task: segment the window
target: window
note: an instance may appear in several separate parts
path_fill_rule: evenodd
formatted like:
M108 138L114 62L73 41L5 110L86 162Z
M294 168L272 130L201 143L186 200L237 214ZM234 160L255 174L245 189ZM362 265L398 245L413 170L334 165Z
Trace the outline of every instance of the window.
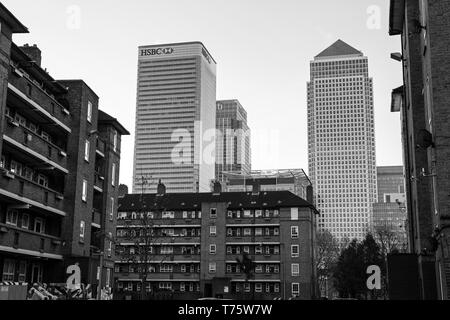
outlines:
M215 244L211 244L210 247L210 254L214 254L212 255L216 254L216 246Z
M113 151L116 152L117 152L118 140L118 135L116 130L114 130L113 145Z
M38 184L46 188L48 187L48 178L45 176L41 174L39 174L38 177Z
M280 291L280 286L277 282L275 285L274 283L274 292L277 293Z
M181 271L180 269L181 273L186 273L186 265L182 264L184 265L181 265Z
M297 226L291 226L291 238L294 239L298 239L299 235L299 227Z
M185 283L181 282L183 283L180 283L180 291L183 292L185 291Z
M255 210L255 218L259 218L262 217L262 210Z
M111 179L112 183L112 186L115 186L116 184L116 164L113 163L112 166L112 175Z
M244 228L244 236L250 236L251 234L251 229L249 228Z
M161 249L161 254L173 254L173 247L171 246L162 246Z
M299 296L300 292L300 287L299 283L292 283L292 296L296 296L295 297Z
M244 283L244 291L246 292L250 292L250 284L248 283Z
M16 210L8 210L6 217L6 224L17 226L18 220L18 211Z
M108 238L110 239L108 245L107 253L108 257L111 257L112 253L112 234L110 231L108 234Z
M216 263L214 262L210 262L209 265L209 273L215 273L216 271Z
M83 180L82 191L82 200L83 202L87 202L87 180Z
M299 215L298 209L299 208L291 208L291 220L294 221L298 221L299 218L298 213Z
M35 232L40 233L44 233L45 226L44 224L44 220L41 218L35 218L34 229Z
M164 264L162 266L161 264L160 271L162 273L173 273L173 267L172 265Z
M233 218L233 212L232 211L228 211L227 214L228 218Z
M4 261L3 270L2 281L14 281L15 269L15 262L14 260L6 259Z
M110 200L111 204L110 215L110 221L113 221L114 217L114 205L115 201L114 197L111 197Z
M130 281L127 286L127 290L129 291L133 291L133 285Z
M183 211L182 215L183 219L187 219L188 217L188 212L187 211Z
M85 223L84 221L80 221L80 241L84 242L82 241L84 241L85 229Z
M91 141L87 140L85 142L85 161L89 162L90 158L90 142Z
M23 229L29 229L30 216L27 214L23 213L22 215L22 219L21 226Z
M87 115L87 120L90 124L92 120L92 112L93 106L91 102L89 101L88 100Z
M291 248L291 256L292 258L299 257L299 245L292 245Z
M210 218L212 219L216 219L217 217L217 209L215 208L211 208L210 211Z
M216 236L217 230L216 226L210 226L210 236Z
M159 288L163 290L172 290L172 283L168 282L160 282L159 284Z
M262 254L262 250L263 252L262 247L263 246L259 246L259 245L255 247L255 254Z
M262 236L263 233L262 228L256 228L255 231L255 236Z
M291 267L291 273L293 277L295 277L299 276L299 264L292 264Z
M262 292L262 284L260 283L256 283L255 286L255 292L259 293Z
M19 270L18 281L20 282L24 282L26 281L26 277L27 265L26 261L20 261L19 266Z

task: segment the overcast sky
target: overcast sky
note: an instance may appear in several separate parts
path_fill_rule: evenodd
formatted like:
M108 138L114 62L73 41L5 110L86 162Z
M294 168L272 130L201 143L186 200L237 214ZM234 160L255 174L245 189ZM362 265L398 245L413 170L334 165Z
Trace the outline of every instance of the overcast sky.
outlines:
M221 0L34 0L2 0L3 4L30 30L30 34L13 36L18 46L26 43L39 45L43 55L43 65L55 79L83 79L100 96L100 108L118 119L133 135L123 139L121 170L121 182L131 186L132 177L137 75L137 47L141 45L190 41L202 41L218 63L217 80L217 99L238 99L247 111L253 135L252 168L257 169L308 168L306 83L309 78L309 64L313 57L340 38L369 57L369 73L374 79L374 90L377 156L377 165L401 165L402 161L399 114L390 113L390 95L392 89L402 84L401 64L390 59L390 53L400 51L400 38L388 36L389 0ZM264 139L271 137L271 143L264 143Z

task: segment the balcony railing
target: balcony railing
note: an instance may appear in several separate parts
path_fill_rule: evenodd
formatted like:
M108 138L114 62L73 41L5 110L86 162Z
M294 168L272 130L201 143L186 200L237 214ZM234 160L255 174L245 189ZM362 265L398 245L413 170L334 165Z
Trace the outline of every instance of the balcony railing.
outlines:
M70 132L70 114L69 110L65 109L59 102L54 99L43 90L37 85L25 76L21 77L12 76L8 78L10 84L28 98L32 100L37 104L44 110L46 114L41 112L44 116L48 118L49 116L55 120L56 120L57 124L62 124L66 131ZM29 85L32 89L30 97L29 93Z
M103 191L104 187L104 176L101 174L97 172L95 174L94 185L97 189Z
M29 204L60 215L65 215L63 202L64 198L62 194L33 182L23 178L24 177L17 176L10 172L2 169L0 172L0 188L4 190L4 193L0 190L0 194L5 195L20 202Z
M22 126L17 123L12 119L8 117L5 117L4 134L10 138L14 140L19 144L34 151L40 155L46 158L50 162L55 163L65 169L67 168L67 155L66 151L62 149L51 143L32 131Z
M92 223L97 225L101 225L101 212L99 210L95 209L94 209L92 213Z
M62 259L62 239L60 238L44 234L41 234L11 226L6 224L0 224L0 246L6 247L20 251L21 250L27 250L29 254L46 258Z
M100 155L104 156L106 148L106 146L105 142L99 139L97 139L96 145L96 149L97 153L100 153Z

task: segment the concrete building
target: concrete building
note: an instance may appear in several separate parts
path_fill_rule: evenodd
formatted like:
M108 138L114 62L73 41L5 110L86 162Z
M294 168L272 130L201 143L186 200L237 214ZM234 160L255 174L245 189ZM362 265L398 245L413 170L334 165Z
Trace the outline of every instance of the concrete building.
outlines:
M450 180L450 168L449 164L450 150L450 116L448 87L450 87L450 59L448 53L450 42L450 21L447 16L450 9L450 1L400 0L390 0L390 12L389 35L401 35L402 52L391 54L394 59L402 62L404 79L403 86L392 91L392 112L401 112L403 152L405 171L407 206L409 225L410 253L415 256L418 266L418 277L420 285L420 298L425 299L439 299L448 300L450 296L450 200L449 196Z
M403 166L385 166L377 168L378 201L373 204L373 226L375 234L379 233L387 235L392 238L392 243L398 250L407 251L407 215L406 208L405 185Z
M142 176L150 182L145 188L144 192L154 193L159 179L165 180L169 192L189 192L209 191L211 181L215 179L215 138L216 116L216 62L202 43L196 42L139 46L138 79L133 192L142 193Z
M140 260L130 264L129 255L144 251L143 247L152 246L150 257L146 259L149 263L145 286L147 297L173 299L196 299L202 297L220 297L234 299L251 299L272 300L276 298L291 298L310 299L315 296L315 275L314 258L315 216L317 212L311 204L288 191L233 192L221 193L220 185L216 184L214 193L165 193L165 188L160 185L158 194L126 195L120 202L117 231L119 258L116 262L116 298L138 298L143 287ZM237 260L242 261L244 253L255 263L254 276L247 283L242 267ZM140 240L134 241L136 235L142 234L143 230L152 235L151 241ZM149 222L144 225L139 217L147 217Z
M2 37L2 57L7 63L3 64L0 77L4 89L1 96L1 124L0 225L0 273L2 281L14 281L31 283L64 283L67 276L65 272L68 265L79 262L82 272L82 283L95 285L100 250L105 256L103 270L103 286L111 286L114 259L112 243L117 209L117 190L119 174L121 136L129 134L117 120L98 109L98 96L81 80L56 81L41 66L41 52L37 46L15 46L7 30L26 31L0 3L0 17Z
M247 192L252 191L255 184L259 186L262 191L289 191L313 204L312 185L308 177L302 169L276 169L274 170L253 170L247 174L243 174L238 172L223 172L223 187L226 192Z
M368 59L362 53L340 40L339 40L311 60L311 78L307 85L308 95L308 132L309 154L309 175L313 184L316 205L321 214L319 221L319 229L327 229L340 239L345 237L363 239L370 228L372 221L372 205L377 199L373 96L373 84L368 71Z
M222 172L229 171L238 172L244 174L248 174L251 169L251 133L247 123L247 113L238 100L225 100L217 102L216 119L216 130L216 180L223 181L223 176Z

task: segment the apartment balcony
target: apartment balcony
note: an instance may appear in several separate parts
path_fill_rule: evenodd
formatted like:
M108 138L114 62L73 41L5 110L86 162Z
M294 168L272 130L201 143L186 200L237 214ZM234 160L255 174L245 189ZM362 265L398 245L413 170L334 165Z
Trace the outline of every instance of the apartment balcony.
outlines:
M20 108L21 112L33 119L39 120L43 123L48 123L49 121L67 133L71 133L70 124L70 112L38 85L32 81L25 75L21 77L16 75L9 77L8 89L8 101L10 105Z
M276 281L281 279L283 274L279 273L254 273L254 278L252 278L252 281L255 282L262 281L260 282L269 281ZM226 276L233 279L233 281L244 281L246 280L246 276L241 273L226 273Z
M4 140L18 152L24 153L40 162L44 163L49 166L51 166L65 173L68 173L67 166L67 155L66 151L51 143L27 128L20 125L11 118L5 116L4 135Z
M0 199L2 199L6 202L17 205L28 205L47 213L54 213L63 216L67 215L64 211L64 198L62 194L56 191L44 187L33 181L28 180L22 177L17 176L10 172L5 170L0 170Z
M153 272L151 273L147 273L147 281L160 281L167 280L176 282L177 281L183 282L184 281L199 281L201 275L197 273L159 273ZM119 279L124 281L128 280L129 281L133 281L140 280L141 275L138 273L133 273L121 272L114 275Z
M96 142L96 154L103 158L105 157L106 143L103 141L99 139L97 139Z
M250 258L254 261L258 262L262 262L271 264L275 264L280 263L281 259L281 255L279 254L248 254L249 258ZM243 256L243 252L240 254L226 254L226 261L233 262L238 261L235 259L242 260Z
M226 224L229 225L250 225L271 226L279 226L280 224L280 218L278 217L269 217L267 218L261 217L257 218L226 218Z
M94 177L94 190L95 190L102 193L104 188L104 179L105 181L104 175L100 174L99 172L95 172Z
M266 244L271 245L269 244L277 245L275 244L280 244L280 236L228 236L227 234L226 239L227 245L233 243L239 244L241 243L257 245L262 244L262 245Z
M101 219L102 215L100 211L96 209L93 209L92 216L92 226L97 228L101 228L101 223L102 225Z
M57 237L38 233L22 229L12 226L4 224L0 224L0 251L37 257L47 259L51 259L62 260L62 239Z
M182 229L199 228L201 227L201 220L199 219L185 220L187 219L158 219L148 219L153 227L162 228L178 228ZM142 225L142 219L136 219L132 220L128 219L118 219L118 227L124 226L122 227L137 226Z

